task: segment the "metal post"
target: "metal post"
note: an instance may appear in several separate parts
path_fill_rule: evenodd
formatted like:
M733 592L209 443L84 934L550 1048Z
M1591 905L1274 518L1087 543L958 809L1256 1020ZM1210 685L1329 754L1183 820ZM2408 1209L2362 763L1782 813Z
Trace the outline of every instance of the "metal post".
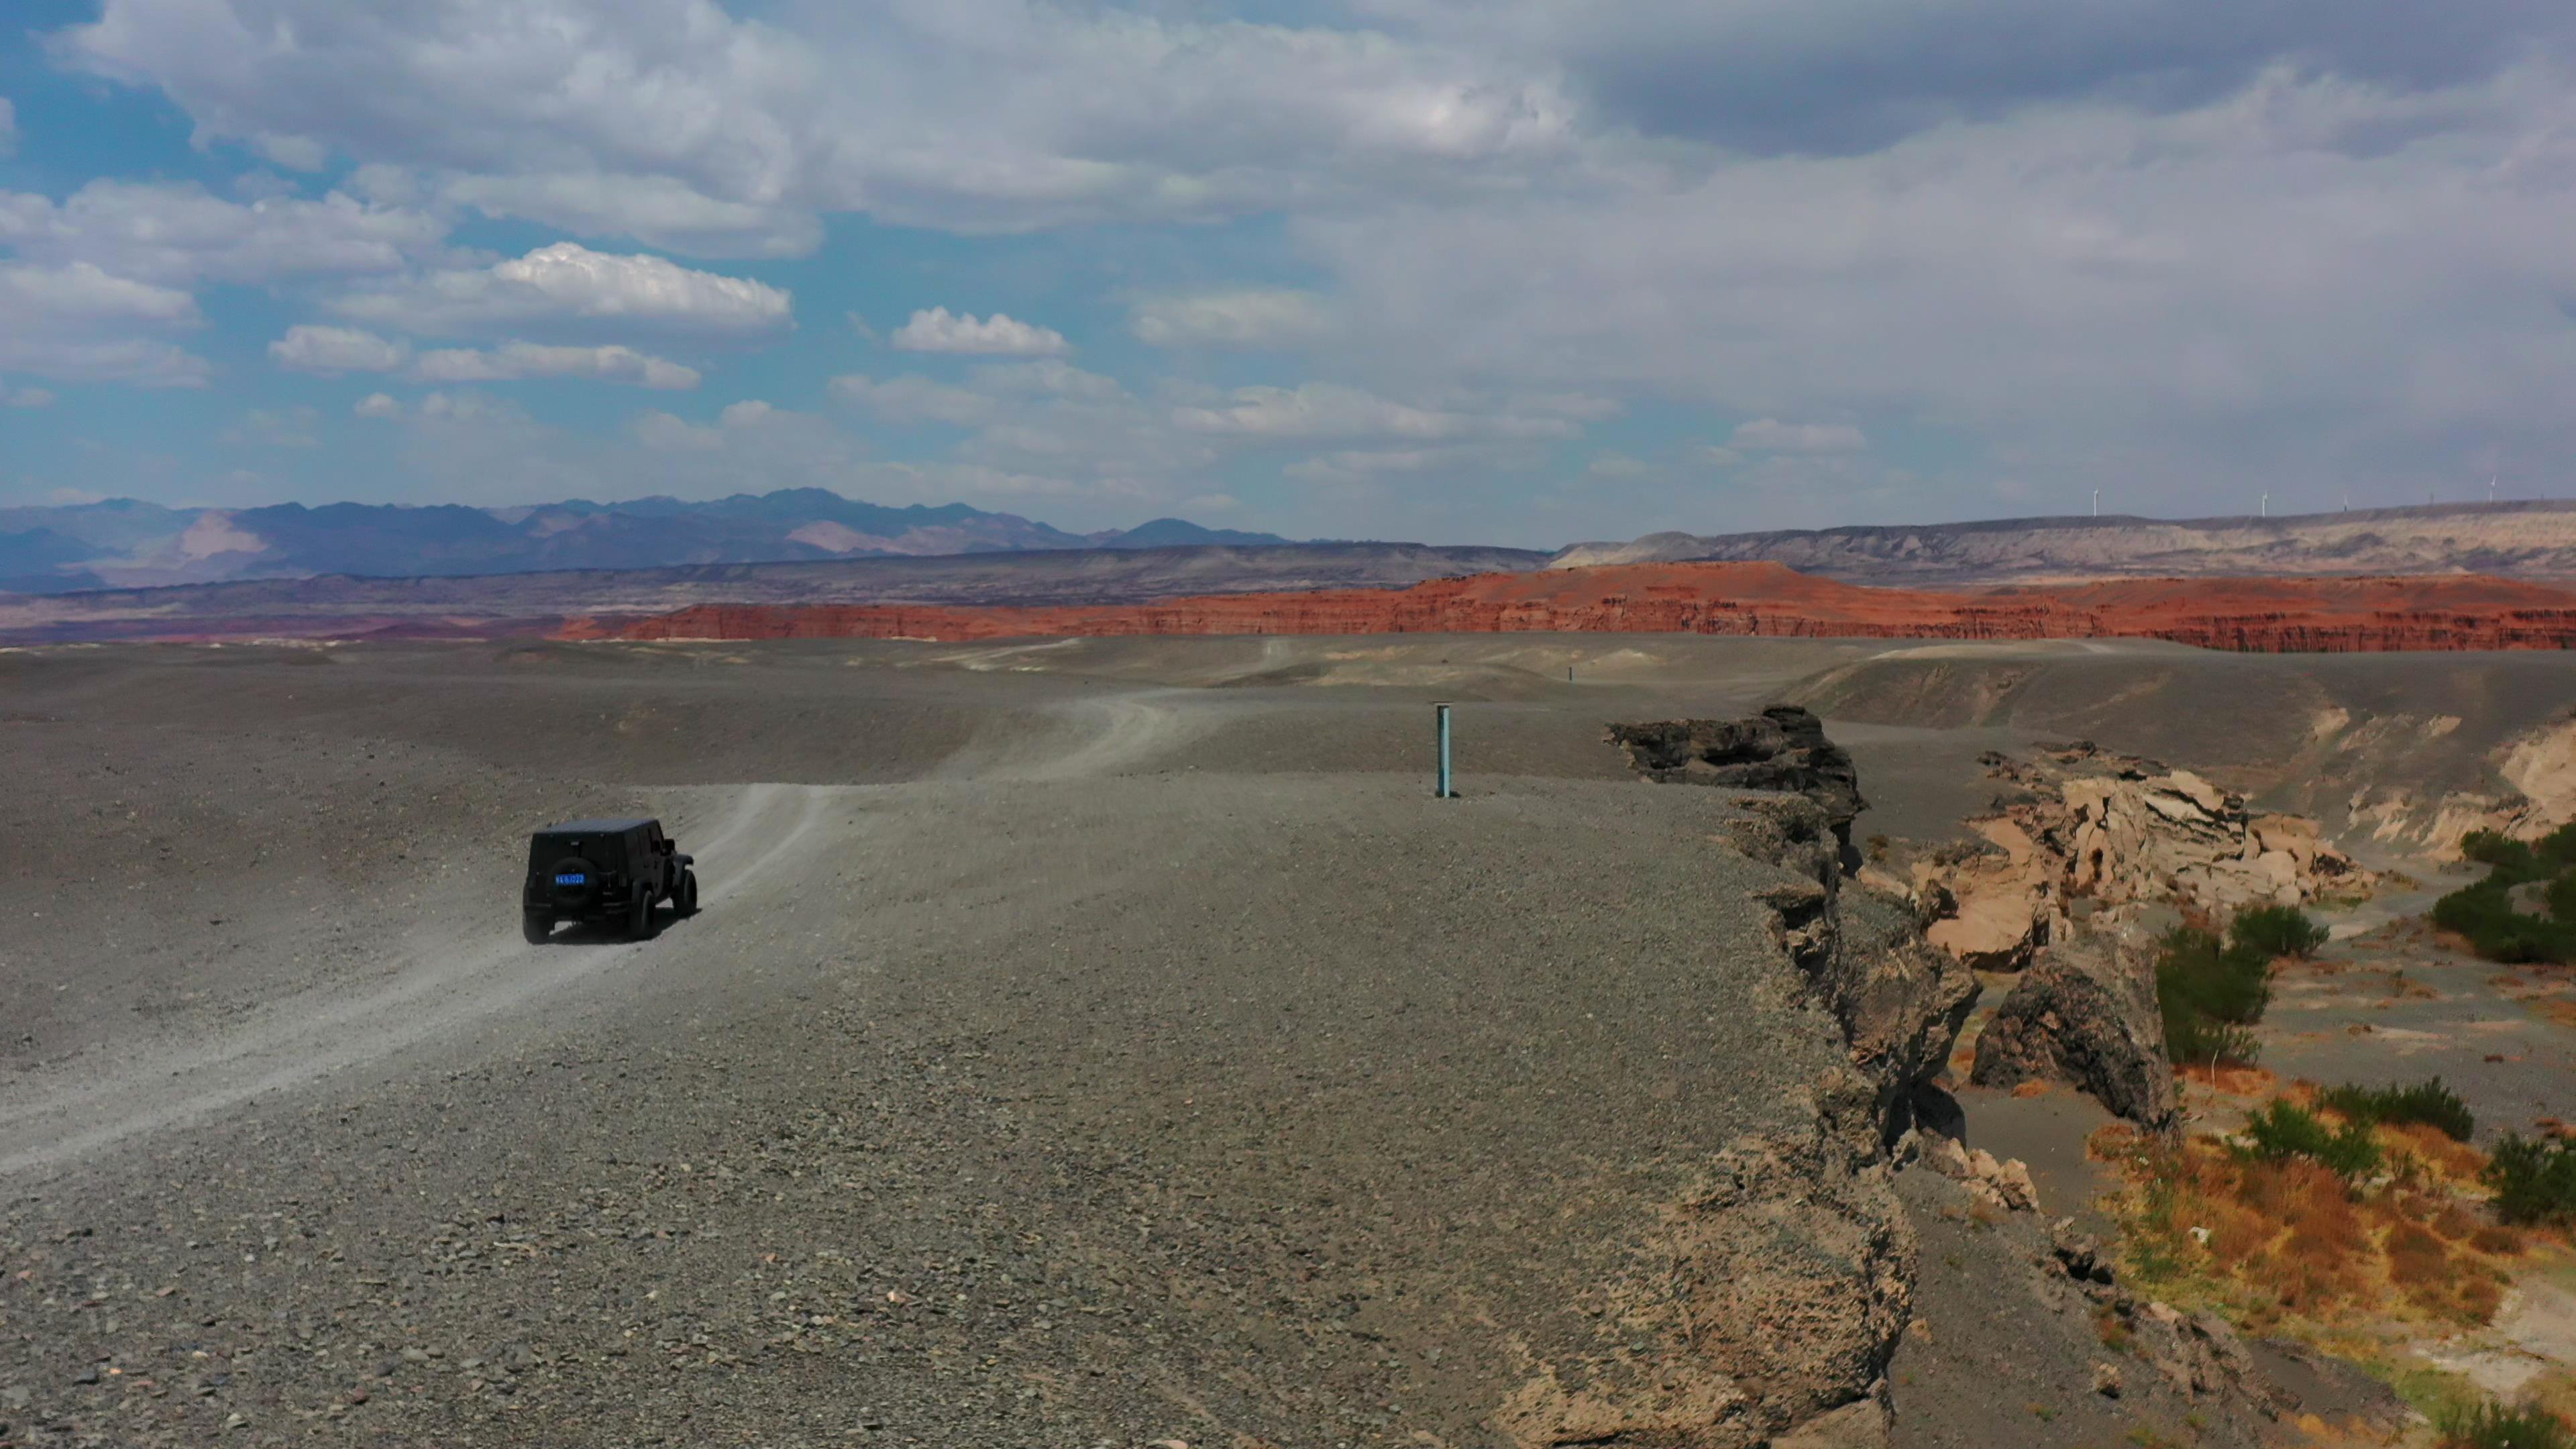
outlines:
M1435 798L1456 798L1452 785L1451 738L1451 704L1444 702L1435 703L1438 760Z

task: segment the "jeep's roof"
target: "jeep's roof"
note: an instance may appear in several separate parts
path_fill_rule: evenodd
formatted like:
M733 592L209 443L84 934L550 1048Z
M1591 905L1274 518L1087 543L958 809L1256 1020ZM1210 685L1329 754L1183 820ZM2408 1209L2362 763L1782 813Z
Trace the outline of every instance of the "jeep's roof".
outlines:
M590 834L595 835L620 833L658 823L654 818L646 817L612 819L580 820L545 827L533 833L539 836L574 834Z

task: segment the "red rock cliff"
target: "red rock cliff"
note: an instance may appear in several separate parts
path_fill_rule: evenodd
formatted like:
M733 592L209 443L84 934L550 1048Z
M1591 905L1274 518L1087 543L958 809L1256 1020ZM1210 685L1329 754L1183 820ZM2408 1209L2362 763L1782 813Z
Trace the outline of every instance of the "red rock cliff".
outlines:
M642 639L906 638L948 641L1035 637L1213 634L1337 635L1386 633L1597 632L1985 640L2150 637L2222 649L2264 652L2567 648L2576 645L2576 590L2485 577L2147 580L2061 588L1959 593L1867 588L1811 577L1768 562L1625 565L1437 580L1404 589L1227 595L1138 604L1011 608L916 606L698 606L639 621L573 621L565 637Z

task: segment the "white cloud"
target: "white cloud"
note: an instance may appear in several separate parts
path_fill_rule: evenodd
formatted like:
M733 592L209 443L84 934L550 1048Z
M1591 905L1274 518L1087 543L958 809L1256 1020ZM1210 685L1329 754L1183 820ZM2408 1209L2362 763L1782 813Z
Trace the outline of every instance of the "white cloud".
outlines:
M1848 424L1792 424L1765 417L1735 427L1729 442L1736 449L1816 453L1860 451L1868 447L1866 435L1858 427Z
M1488 444L1451 444L1413 448L1336 450L1304 459L1282 468L1283 475L1303 482L1346 485L1363 484L1391 476L1452 475L1470 472L1489 473L1514 461L1510 452Z
M203 320L193 298L185 291L111 275L89 262L78 261L52 266L0 262L0 370L28 372L62 380L127 382L155 386L202 386L212 374L208 363L164 339L167 333L199 326Z
M0 157L14 155L19 139L19 133L13 104L9 98L0 96Z
M914 312L908 322L889 339L898 350L960 354L1033 357L1062 355L1070 350L1067 340L1055 330L1018 321L998 312L983 320L968 314L951 314L944 306Z
M900 423L935 422L971 427L997 417L1002 404L990 394L913 375L878 381L860 374L832 377L828 389L835 399L866 408L885 421Z
M210 139L247 140L287 165L332 152L427 173L462 201L553 225L715 251L776 253L813 244L819 213L859 209L893 221L1004 230L1104 218L1213 218L1379 183L1456 189L1563 153L1574 111L1550 67L1494 62L1467 50L1365 31L1162 17L1134 9L977 0L813 9L786 19L737 19L711 3L550 0L474 5L461 0L386 7L355 24L336 0L104 0L97 23L57 31L52 48L60 63L164 90Z
M1579 431L1572 423L1555 418L1425 409L1396 403L1348 386L1311 382L1294 389L1263 386L1238 389L1215 405L1176 408L1172 423L1184 431L1275 439L1315 439L1376 437L1438 441L1471 436L1572 437Z
M636 440L649 449L665 453L675 451L706 452L718 450L724 446L724 434L717 428L697 425L666 412L651 410L638 415L629 426Z
M521 218L583 235L625 235L648 245L704 257L782 257L809 254L823 239L820 218L801 208L716 198L670 176L573 172L547 175L503 176L452 175L434 183L440 199L498 217Z
M171 286L210 280L257 285L296 277L390 273L439 248L446 224L422 212L372 205L335 191L319 202L278 196L248 203L226 200L197 185L95 180L60 203L32 193L0 193L0 239L26 260L58 263L87 262L116 275Z
M775 333L793 326L791 294L760 282L683 267L658 256L598 253L566 241L485 268L438 270L344 293L331 303L345 317L409 331L436 334L576 323L676 335L752 337Z
M745 399L728 405L719 412L719 419L723 426L730 428L755 427L775 416L781 415L779 410L763 400Z
M401 417L403 410L401 404L389 394L378 392L369 395L353 406L353 414L358 417L372 419L388 419Z
M1259 347L1315 338L1328 331L1329 321L1319 297L1303 291L1253 289L1149 300L1135 306L1129 326L1136 337L1152 345L1168 347L1201 346Z
M349 372L388 372L400 368L409 357L409 347L366 331L326 326L298 325L290 327L284 336L269 344L268 353L278 365L298 370L330 374Z
M490 350L446 349L423 353L414 365L412 374L427 382L492 382L554 377L582 377L666 390L687 390L698 386L701 374L690 368L620 345L585 347L511 342Z
M57 395L49 390L41 388L21 388L5 392L5 402L8 407L35 409L51 406L57 399Z

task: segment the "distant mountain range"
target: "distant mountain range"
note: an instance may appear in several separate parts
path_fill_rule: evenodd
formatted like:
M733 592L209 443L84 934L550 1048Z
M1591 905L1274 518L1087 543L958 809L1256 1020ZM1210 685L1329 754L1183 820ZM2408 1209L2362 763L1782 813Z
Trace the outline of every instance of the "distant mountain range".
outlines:
M2169 520L2122 516L2050 517L1920 525L1879 525L1705 536L1676 532L1651 534L1630 542L1580 543L1558 551L1549 565L1557 568L1678 561L1773 561L1810 574L1856 583L1948 588L2150 577L2484 574L2521 578L2576 579L2576 501L2530 500L2445 504L2288 516Z
M126 498L69 506L0 508L0 591L24 594L333 575L410 578L1071 549L1282 545L1291 541L1275 535L1209 528L1178 518L1160 518L1130 529L1077 535L1009 513L986 512L964 504L880 506L810 487L696 503L661 497L605 504L582 500L492 509L450 505L286 504L244 509L171 508Z

